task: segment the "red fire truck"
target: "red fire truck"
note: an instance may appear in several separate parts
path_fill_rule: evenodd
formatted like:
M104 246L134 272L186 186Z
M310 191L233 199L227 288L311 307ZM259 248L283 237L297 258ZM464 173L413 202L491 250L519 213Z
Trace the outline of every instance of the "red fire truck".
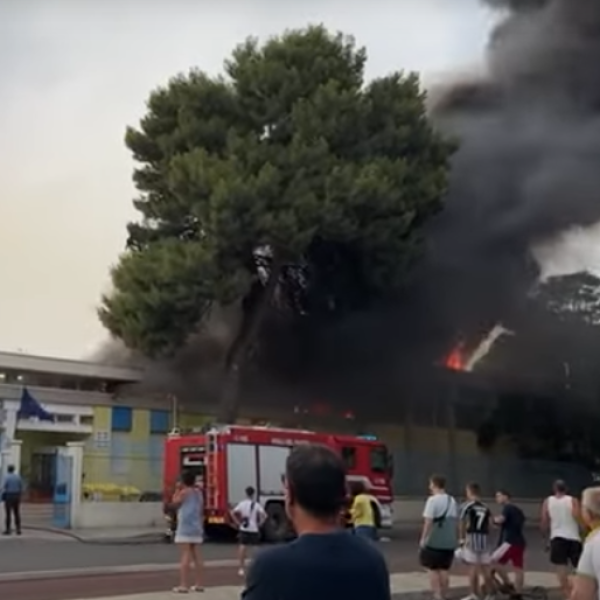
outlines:
M330 434L302 430L255 426L235 426L214 427L206 432L173 432L167 437L164 458L164 477L165 515L174 521L169 505L175 486L183 470L192 470L204 488L205 498L205 525L209 537L217 529L230 526L230 510L245 496L244 489L249 485L257 489L257 499L264 506L268 516L264 531L267 541L278 541L286 538L290 531L284 507L283 478L286 458L294 445L305 443L318 443L326 445L338 451L346 463L348 483L363 481L376 500L381 528L389 528L392 524L392 461L386 446L372 437Z

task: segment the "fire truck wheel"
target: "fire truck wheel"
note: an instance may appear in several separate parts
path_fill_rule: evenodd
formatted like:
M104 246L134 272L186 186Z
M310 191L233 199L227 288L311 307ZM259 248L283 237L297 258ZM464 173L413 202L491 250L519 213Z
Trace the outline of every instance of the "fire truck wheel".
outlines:
M290 525L283 504L278 502L269 502L266 507L267 519L264 526L264 538L267 543L277 543L285 541L290 538Z

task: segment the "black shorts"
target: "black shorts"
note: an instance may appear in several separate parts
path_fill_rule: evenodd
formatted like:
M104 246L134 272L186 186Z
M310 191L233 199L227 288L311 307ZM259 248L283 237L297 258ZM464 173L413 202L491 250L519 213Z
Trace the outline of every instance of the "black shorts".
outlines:
M550 542L550 560L553 565L562 566L566 566L570 565L575 568L578 564L582 551L582 543L579 541L557 537L552 539Z
M254 532L240 531L238 537L239 544L243 546L249 546L258 545L260 542L260 535L258 532Z
M447 571L451 568L455 554L454 550L438 549L427 547L421 549L419 557L420 563L424 568L433 571Z

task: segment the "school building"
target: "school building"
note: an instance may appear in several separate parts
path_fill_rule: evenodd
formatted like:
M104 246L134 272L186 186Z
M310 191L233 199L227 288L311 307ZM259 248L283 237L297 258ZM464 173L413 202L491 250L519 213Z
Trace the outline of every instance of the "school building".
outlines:
M10 464L15 465L27 484L26 500L31 503L51 503L57 475L57 459L71 444L83 447L82 474L82 489L100 490L112 486L129 487L140 492L159 494L161 487L164 440L172 425L173 402L164 394L139 393L134 385L142 379L142 371L90 362L5 352L0 352L0 476ZM200 427L213 418L199 401L187 412L178 411L177 424L182 429Z
M170 408L166 398L148 399L121 396L120 389L140 381L141 373L134 369L110 366L89 362L0 352L0 451L2 474L10 463L15 465L26 482L26 501L38 504L51 503L57 475L57 459L69 445L77 444L83 448L82 482L84 486L128 485L143 491L159 491L162 465L162 449L165 436L170 428ZM201 417L181 415L182 420L193 424L202 421Z

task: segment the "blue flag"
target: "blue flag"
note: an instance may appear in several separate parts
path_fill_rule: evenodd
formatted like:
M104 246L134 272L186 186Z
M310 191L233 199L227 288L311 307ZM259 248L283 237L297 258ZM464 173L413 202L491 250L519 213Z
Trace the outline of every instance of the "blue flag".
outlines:
M23 388L20 401L20 407L17 416L20 419L27 419L36 418L41 421L47 421L54 422L54 416L43 408L40 404L29 392L26 388Z

